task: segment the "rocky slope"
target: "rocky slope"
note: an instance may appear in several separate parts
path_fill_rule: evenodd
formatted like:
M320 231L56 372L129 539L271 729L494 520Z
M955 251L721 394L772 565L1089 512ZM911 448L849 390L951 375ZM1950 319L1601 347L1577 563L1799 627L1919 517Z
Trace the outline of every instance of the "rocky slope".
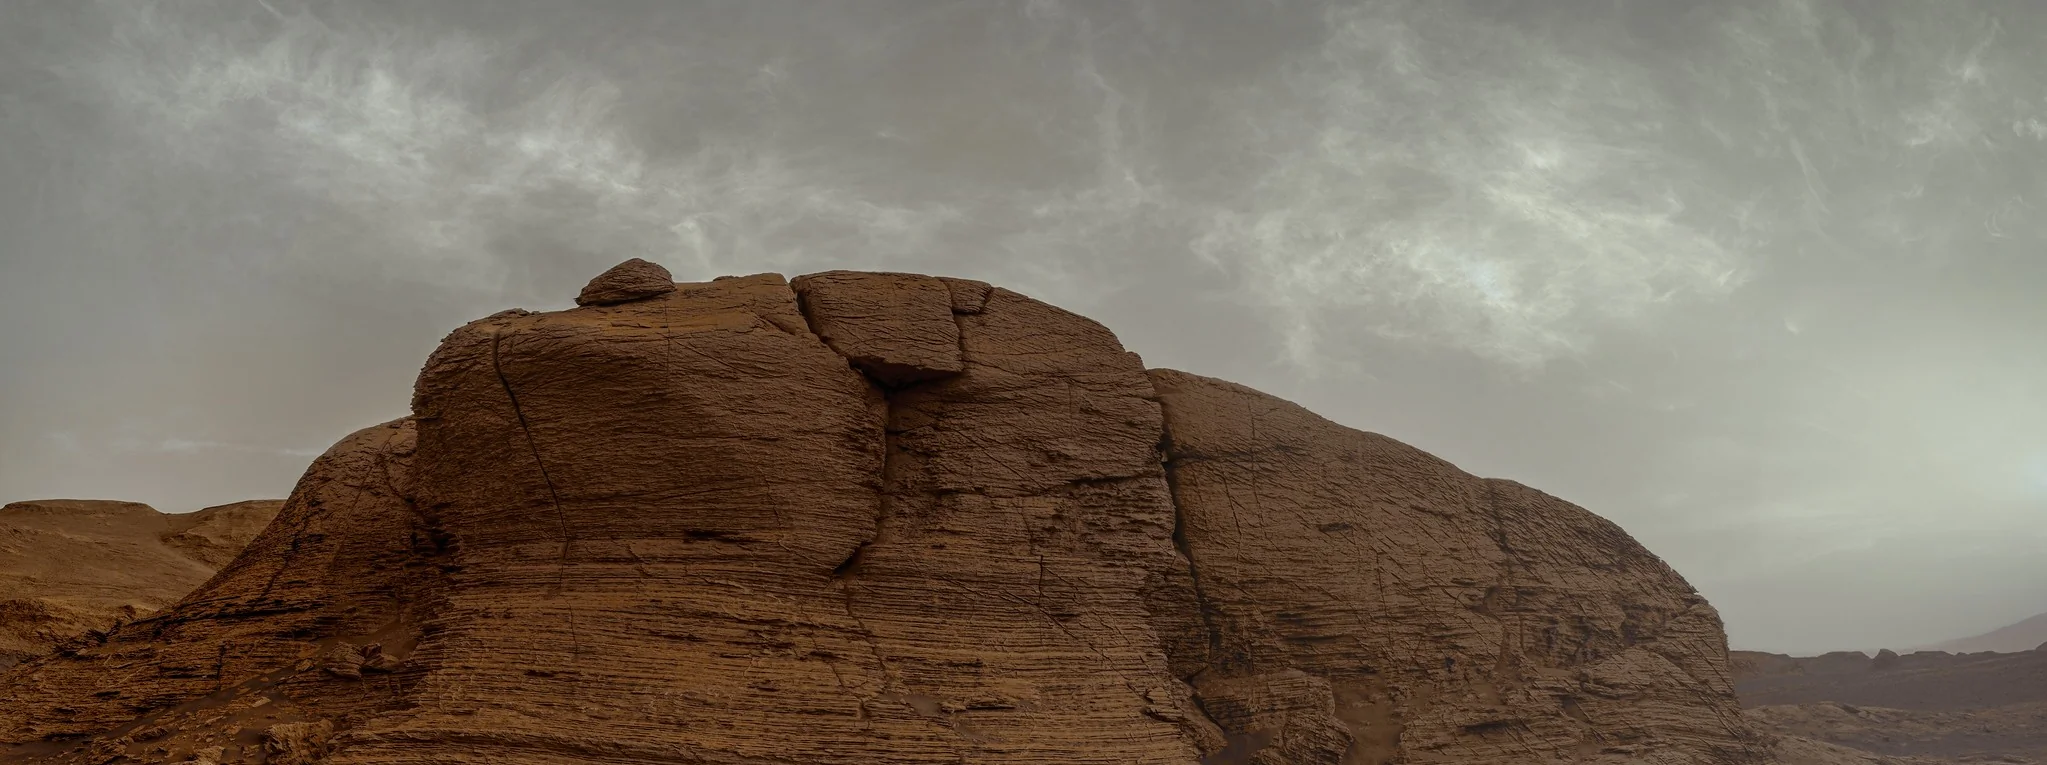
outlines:
M146 614L170 604L211 577L267 525L283 502L274 500L249 501L183 514L164 514L139 503L86 500L45 500L12 503L0 508L0 668L46 652L64 640Z
M1679 576L1608 521L1525 486L1480 478L1386 437L1340 427L1291 404L1231 383L1145 367L1101 325L983 282L899 274L762 275L676 285L658 266L633 260L594 280L570 311L505 311L455 330L424 365L410 418L354 434L315 462L273 525L217 577L170 610L0 675L0 758L22 762L624 763L1767 763L1774 757L1735 704L1719 617Z

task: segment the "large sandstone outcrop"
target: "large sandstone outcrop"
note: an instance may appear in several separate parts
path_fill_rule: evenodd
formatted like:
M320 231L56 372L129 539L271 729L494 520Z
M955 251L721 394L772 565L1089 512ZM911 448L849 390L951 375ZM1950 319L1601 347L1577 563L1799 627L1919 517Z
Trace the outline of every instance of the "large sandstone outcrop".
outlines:
M1149 370L1098 323L982 282L898 274L756 275L662 288L651 268L630 263L594 281L578 308L554 313L502 312L454 331L421 370L411 419L353 435L313 465L276 524L220 576L165 614L0 676L0 691L22 702L0 711L0 741L27 762L173 761L198 754L216 762L489 763L1765 763L1772 755L1737 712L1718 617L1679 577L1609 522L1514 483L1482 480L1387 438L1345 429L1256 391L1183 373Z
M60 642L162 609L202 583L228 562L271 521L282 503L276 500L253 500L182 514L164 514L140 503L91 500L43 500L12 503L0 508L0 668L49 651Z

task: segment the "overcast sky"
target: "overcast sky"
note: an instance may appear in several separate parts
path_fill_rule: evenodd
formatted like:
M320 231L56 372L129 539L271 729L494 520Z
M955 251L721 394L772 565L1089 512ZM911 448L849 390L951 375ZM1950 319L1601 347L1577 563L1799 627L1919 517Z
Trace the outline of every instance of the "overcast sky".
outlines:
M1151 364L1237 380L1426 449L1477 473L1535 485L1619 521L1719 605L1737 647L1799 652L1914 645L1986 630L2046 610L2047 602L2047 48L2047 5L2030 0L1657 2L881 2L111 0L3 0L0 30L0 500L61 496L136 499L169 511L287 493L309 459L348 431L406 413L412 377L440 337L464 321L508 307L561 309L589 277L627 256L655 259L685 281L762 271L907 270L987 279L1103 320Z

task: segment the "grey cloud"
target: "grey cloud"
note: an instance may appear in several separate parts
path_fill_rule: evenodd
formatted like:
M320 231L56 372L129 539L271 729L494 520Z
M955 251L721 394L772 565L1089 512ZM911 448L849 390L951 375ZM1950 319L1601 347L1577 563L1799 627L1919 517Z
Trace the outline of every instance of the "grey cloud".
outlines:
M181 509L286 491L314 445L404 412L410 377L444 331L503 307L562 308L585 278L630 255L661 261L683 278L852 267L936 272L990 279L1104 320L1152 363L1228 377L1293 398L1341 422L1408 440L1476 472L1520 479L1611 516L1668 558L1722 607L1737 644L1796 651L1935 641L2047 610L2037 517L2047 502L2047 361L2038 351L2047 233L2047 11L2025 2L1213 2L658 2L197 0L177 3L22 1L0 10L0 342L0 496L113 495Z

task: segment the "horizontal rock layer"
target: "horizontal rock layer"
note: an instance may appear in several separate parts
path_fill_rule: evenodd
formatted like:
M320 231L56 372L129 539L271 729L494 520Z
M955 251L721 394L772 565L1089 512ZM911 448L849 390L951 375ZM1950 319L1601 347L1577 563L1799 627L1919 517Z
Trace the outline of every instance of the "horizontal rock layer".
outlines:
M283 758L334 763L1370 763L1533 762L1763 763L1771 756L1737 713L1718 616L1684 581L1610 522L1516 483L1479 479L1391 439L1347 429L1242 386L1144 366L1098 323L981 282L900 274L757 275L659 289L637 265L601 277L578 309L551 313L503 312L452 332L421 371L411 419L356 434L315 463L277 523L224 573L162 616L0 676L0 689L23 702L0 714L0 738L20 761L78 762L208 755L221 763Z

